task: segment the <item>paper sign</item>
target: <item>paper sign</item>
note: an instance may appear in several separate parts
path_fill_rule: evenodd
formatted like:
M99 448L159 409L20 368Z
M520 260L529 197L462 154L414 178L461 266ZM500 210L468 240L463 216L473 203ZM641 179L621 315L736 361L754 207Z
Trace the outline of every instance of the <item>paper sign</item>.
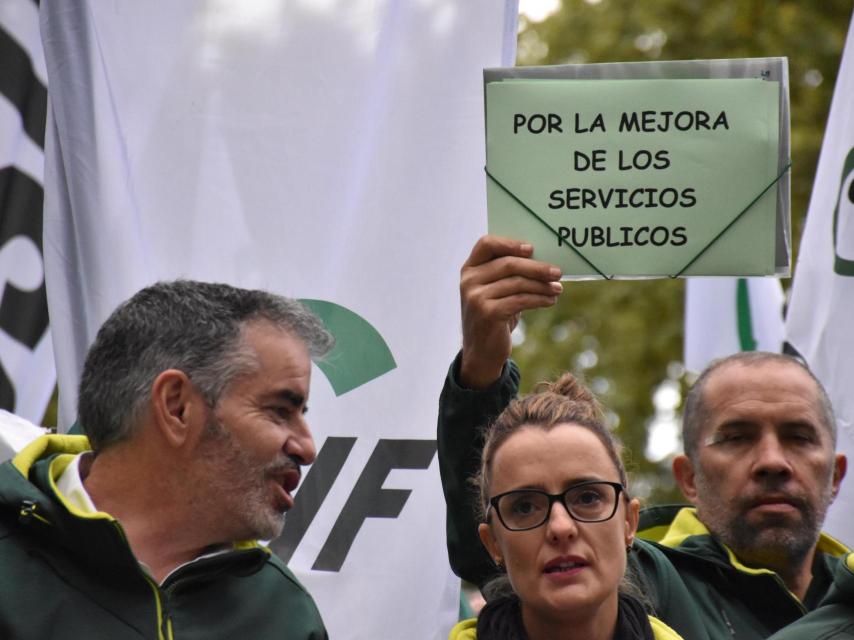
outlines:
M567 276L601 276L767 275L776 273L777 187L787 168L779 169L780 89L778 82L751 78L573 80L507 79L486 84L487 190L490 232L532 242L538 259L558 264Z

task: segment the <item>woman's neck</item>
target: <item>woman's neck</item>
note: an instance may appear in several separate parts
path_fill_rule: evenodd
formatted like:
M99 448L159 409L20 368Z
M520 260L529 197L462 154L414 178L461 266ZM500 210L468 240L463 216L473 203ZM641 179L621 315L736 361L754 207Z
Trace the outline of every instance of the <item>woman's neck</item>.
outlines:
M615 593L597 607L580 611L561 611L554 615L544 614L542 610L536 610L521 602L522 619L524 627L529 640L612 640L616 629L618 610L618 594Z

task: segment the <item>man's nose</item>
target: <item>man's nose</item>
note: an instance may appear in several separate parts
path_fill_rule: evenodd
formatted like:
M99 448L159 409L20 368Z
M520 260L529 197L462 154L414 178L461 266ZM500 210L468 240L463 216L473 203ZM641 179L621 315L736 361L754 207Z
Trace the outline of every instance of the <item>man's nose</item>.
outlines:
M769 433L763 435L756 444L753 473L760 476L775 475L791 475L792 468L788 458L786 450L776 433Z
M301 415L296 422L292 425L292 430L283 447L284 453L298 460L301 464L306 465L313 463L316 458L316 447L309 426L304 418Z

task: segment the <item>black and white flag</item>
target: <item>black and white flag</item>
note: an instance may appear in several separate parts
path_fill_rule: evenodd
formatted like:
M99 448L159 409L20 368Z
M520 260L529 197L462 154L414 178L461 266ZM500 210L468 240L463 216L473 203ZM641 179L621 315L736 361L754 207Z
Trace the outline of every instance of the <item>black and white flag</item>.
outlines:
M47 102L47 80L39 28L38 3L33 0L1 0L0 5L0 407L32 421L41 421L54 387L56 378L47 309L42 246L44 149Z

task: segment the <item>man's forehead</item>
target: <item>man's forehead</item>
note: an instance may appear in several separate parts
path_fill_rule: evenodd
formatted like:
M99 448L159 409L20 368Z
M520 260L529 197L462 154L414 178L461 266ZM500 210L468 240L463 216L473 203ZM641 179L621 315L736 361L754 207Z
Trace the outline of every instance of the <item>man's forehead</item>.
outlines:
M777 413L783 420L789 412L792 418L799 420L809 416L823 422L823 414L818 387L808 372L796 364L783 361L772 360L746 364L738 362L727 364L712 372L705 384L704 399L707 422L715 423L728 417L736 418L741 414L748 418L751 413Z

